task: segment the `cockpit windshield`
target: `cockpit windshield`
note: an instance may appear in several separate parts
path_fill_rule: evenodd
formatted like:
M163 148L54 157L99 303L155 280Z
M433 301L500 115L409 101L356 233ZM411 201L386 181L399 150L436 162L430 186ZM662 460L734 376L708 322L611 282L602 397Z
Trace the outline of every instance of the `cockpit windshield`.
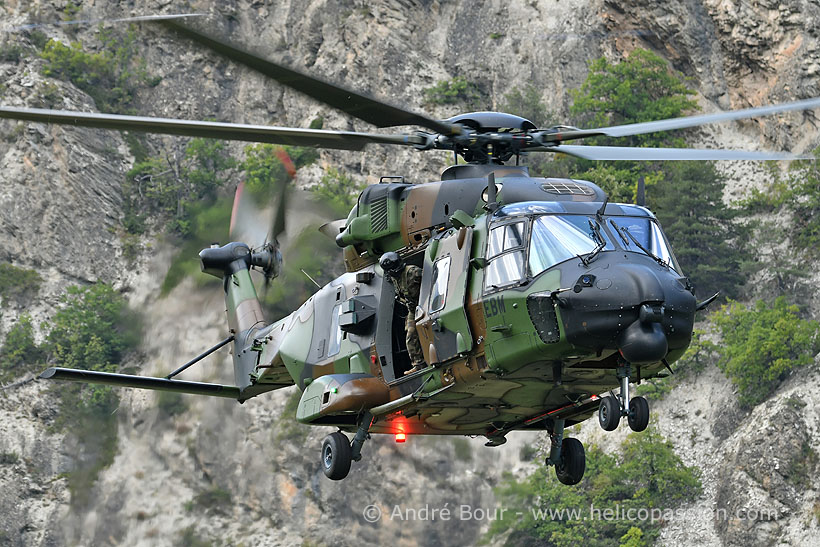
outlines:
M488 262L485 273L485 289L490 290L523 283L557 264L576 257L587 263L593 261L602 251L622 250L646 254L676 270L677 266L660 227L650 217L602 216L579 214L537 214L526 218L519 218L491 227L488 240L487 255Z
M648 218L630 217L610 217L609 221L613 229L619 236L625 250L644 253L655 257L677 271L677 267L659 225Z
M583 215L542 215L535 218L533 222L529 256L529 270L531 275L535 276L550 267L573 257L587 255L598 250L613 250L614 247L608 236L594 217Z

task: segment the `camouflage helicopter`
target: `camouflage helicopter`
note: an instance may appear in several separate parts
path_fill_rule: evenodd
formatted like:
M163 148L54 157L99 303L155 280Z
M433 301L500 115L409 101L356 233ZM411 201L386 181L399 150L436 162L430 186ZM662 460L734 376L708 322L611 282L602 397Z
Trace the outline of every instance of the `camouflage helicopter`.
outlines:
M174 20L164 21L174 32L345 113L379 127L416 126L424 129L398 134L303 129L37 109L0 107L0 117L58 124L348 150L379 144L448 151L467 162L446 168L439 181L410 185L401 177L388 176L362 191L348 218L322 226L343 250L346 272L323 287L287 317L266 324L250 272L261 269L267 281L277 276L282 258L276 237L283 231L281 203L269 243L256 247L237 241L200 252L202 271L224 281L229 337L164 378L49 367L39 377L214 396L244 401L266 392L296 384L302 393L295 418L302 423L338 428L321 443L320 462L327 478L345 479L371 433L393 434L400 443L409 435L466 435L487 437L487 446L502 446L511 430L546 430L552 443L547 461L563 484L578 484L585 471L585 451L579 440L563 436L565 428L596 415L603 429L612 431L623 417L635 432L647 427L650 409L644 397L630 397L630 384L664 375L689 346L696 311L704 309L717 295L698 302L656 218L643 204L612 204L599 186L584 180L530 177L525 166L504 164L525 153L550 152L597 160L776 160L798 158L790 154L743 151L568 145L569 141L598 136L628 136L820 107L820 98L735 111L595 129L560 126L541 129L522 117L498 112L473 112L438 121L282 66ZM227 344L232 344L235 386L176 380L181 371ZM422 271L418 302L408 306L397 300L397 284L383 266L386 254ZM407 313L414 317L424 364L413 368L404 331Z

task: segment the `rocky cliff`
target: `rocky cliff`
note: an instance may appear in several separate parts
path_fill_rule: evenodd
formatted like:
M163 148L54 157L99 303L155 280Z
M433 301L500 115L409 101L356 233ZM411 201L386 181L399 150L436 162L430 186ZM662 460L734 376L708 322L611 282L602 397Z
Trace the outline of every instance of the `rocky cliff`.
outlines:
M119 442L114 462L99 475L89 507L73 508L64 474L78 465L79 452L52 428L57 411L46 385L20 378L21 384L0 391L0 545L166 545L202 542L231 545L474 544L489 526L487 518L459 518L459 507L496 508L492 490L506 470L521 474L533 466L518 456L523 444L547 445L539 434L517 434L502 448L485 448L480 438L466 443L414 437L404 446L382 437L367 443L364 458L341 484L326 480L319 467L318 448L326 431L295 425L288 411L292 388L241 404L190 398L183 413L170 416L158 409L154 393L123 392L118 414ZM585 79L588 61L604 55L615 60L637 47L652 48L690 78L704 112L818 96L820 6L808 0L775 3L690 0L669 3L580 0L444 2L424 0L270 2L239 0L230 2L192 2L191 11L209 14L217 31L295 67L440 117L457 113L453 107L423 105L423 90L440 80L463 76L478 84L488 108L498 108L509 91L533 83L556 118L568 123L569 92ZM5 121L0 124L0 260L40 271L45 281L36 300L26 305L3 301L1 332L5 334L24 310L40 321L49 319L66 285L103 280L122 290L145 317L146 340L129 362L147 374L169 371L224 336L226 329L221 291L201 289L188 279L165 298L158 291L173 249L145 235L138 258L125 258L120 238L121 182L135 157L120 133ZM653 407L660 426L686 462L701 468L705 494L690 506L707 516L664 526L660 542L669 545L738 545L801 544L818 535L817 467L812 462L797 482L790 466L819 441L817 367L797 373L769 400L748 412L737 407L731 384L712 366ZM145 115L304 127L321 114L328 129L372 129L175 38L159 27L139 26L139 53L161 83L137 94L136 109ZM19 28L33 23L50 38L96 44L96 25L49 25L57 21L106 19L176 10L169 2L7 1L0 3L0 41L31 46L31 33ZM448 155L372 147L364 153L321 152L320 163L299 176L305 184L319 179L323 169L334 165L363 181L376 182L381 175L403 174L412 182L436 180ZM698 131L698 144L806 151L818 143L815 114L790 114ZM43 61L33 55L0 63L0 104L93 110L94 101L71 84L43 76ZM733 194L767 182L758 166L727 165ZM191 379L226 380L231 376L228 356L222 351L188 374ZM393 509L450 509L454 518L402 518ZM578 437L612 447L619 438L587 423ZM713 511L771 510L775 518L715 518ZM371 504L383 511L380 522L368 523L362 513ZM152 136L154 147L171 147L175 139ZM811 301L815 318L820 310L815 295Z

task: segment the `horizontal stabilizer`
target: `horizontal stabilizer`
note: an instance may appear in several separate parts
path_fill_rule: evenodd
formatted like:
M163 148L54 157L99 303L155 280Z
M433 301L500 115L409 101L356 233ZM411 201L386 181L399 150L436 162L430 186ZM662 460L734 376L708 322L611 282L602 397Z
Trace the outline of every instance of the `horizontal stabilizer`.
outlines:
M87 370L52 367L40 374L39 378L44 379L61 380L146 389L220 397L234 399L240 399L240 389L236 386L176 380L170 380L162 378L100 372Z

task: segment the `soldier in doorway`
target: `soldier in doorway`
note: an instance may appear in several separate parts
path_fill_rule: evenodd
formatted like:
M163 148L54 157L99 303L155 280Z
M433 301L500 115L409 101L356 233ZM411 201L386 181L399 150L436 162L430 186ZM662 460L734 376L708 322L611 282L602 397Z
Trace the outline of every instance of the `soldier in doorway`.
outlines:
M405 323L407 351L412 363L412 368L404 373L409 374L421 369L425 364L415 321L415 311L419 301L420 290L422 275L422 269L414 265L405 265L396 252L387 252L382 255L379 262L386 275L391 279L395 287L398 300L406 307L408 311Z

